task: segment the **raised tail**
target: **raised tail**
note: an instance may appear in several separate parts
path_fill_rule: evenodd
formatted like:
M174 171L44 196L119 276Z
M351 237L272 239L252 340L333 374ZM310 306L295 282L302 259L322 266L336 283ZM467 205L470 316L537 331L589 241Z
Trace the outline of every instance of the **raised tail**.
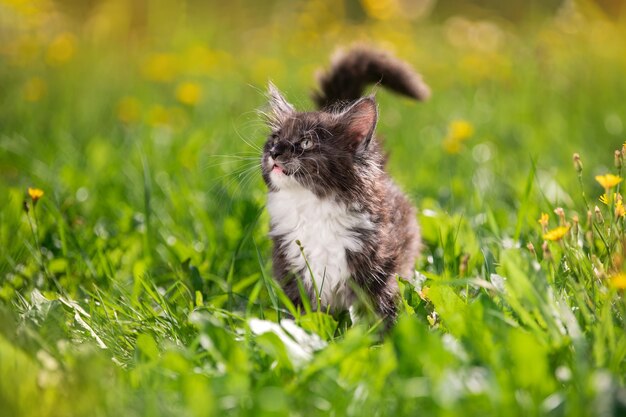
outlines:
M353 101L361 97L365 88L369 84L379 83L393 91L421 101L427 99L430 95L430 89L424 82L421 76L412 69L409 64L382 51L362 46L357 46L345 52L340 52L336 54L329 69L319 75L320 90L314 93L313 98L320 109L330 107L339 103Z

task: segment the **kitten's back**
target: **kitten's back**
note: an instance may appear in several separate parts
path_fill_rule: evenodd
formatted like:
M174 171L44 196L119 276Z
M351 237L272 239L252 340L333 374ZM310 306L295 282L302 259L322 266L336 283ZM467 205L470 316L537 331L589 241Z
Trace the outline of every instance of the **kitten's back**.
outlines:
M330 68L326 71L319 74L318 78L320 90L314 93L313 98L320 109L327 108L342 102L351 102L361 97L366 85L378 83L396 92L413 98L417 100L426 100L430 95L430 90L419 75L405 62L385 52L364 46L356 46L346 52L340 50L334 57Z

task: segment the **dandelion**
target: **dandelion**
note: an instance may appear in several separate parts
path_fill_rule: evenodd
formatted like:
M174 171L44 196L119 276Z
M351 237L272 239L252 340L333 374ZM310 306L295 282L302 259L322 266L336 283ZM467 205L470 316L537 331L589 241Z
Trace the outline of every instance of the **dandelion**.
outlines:
M604 188L607 190L613 187L622 182L623 179L621 177L611 174L607 174L605 175L599 175L595 177L596 181Z
M44 195L44 191L38 188L28 187L27 190L27 195L23 202L23 209L26 215L35 244L35 247L39 249L39 261L46 276L51 278L59 290L61 290L60 286L55 277L49 274L45 261L44 248L41 246L38 235L39 225L37 215L35 208L37 203ZM29 196L31 201L32 213L31 211L28 202Z
M63 64L70 60L74 56L76 48L76 38L72 33L66 32L55 37L48 47L46 55L46 62L51 65L56 66Z
M622 290L626 289L626 274L624 273L619 273L615 275L614 275L609 278L609 282L611 287L616 289L620 289Z
M549 217L547 213L542 213L539 220L538 221L542 227L542 232L545 233L547 232L547 228L549 220Z
M361 0L361 4L367 15L375 19L382 20L387 20L395 16L398 12L397 7L399 2L391 0Z
M454 120L449 124L447 135L443 142L443 146L445 151L451 154L458 153L461 151L462 144L472 136L474 132L474 128L472 124L464 120Z
M615 150L614 155L614 164L617 169L621 169L622 167L623 161L622 152L621 154L620 150Z
M44 195L44 191L40 189L36 188L30 188L29 186L28 190L28 194L30 197L33 204L34 206L40 198Z
M455 120L450 124L449 129L450 135L457 140L464 140L468 139L472 136L474 132L474 128L472 124L467 121L463 120Z
M40 189L36 188L32 188L30 186L27 190L28 198L29 196L33 207L37 204L38 200L44 195L44 191ZM23 209L28 215L30 207L26 198L23 202Z
M527 248L532 255L536 257L536 252L534 246L530 241L527 245Z
M186 83L179 84L176 90L176 96L177 100L183 104L191 106L197 104L201 97L201 87L197 83L189 82L184 82Z
M609 205L609 200L607 194L603 194L599 197L599 201L606 205Z
M568 232L570 228L568 227L570 226L560 226L556 228L548 231L544 234L543 233L543 238L544 240L553 241L558 241L562 239Z
M579 230L579 219L578 215L574 215L572 218L573 223L572 230L572 234L575 240L577 239Z

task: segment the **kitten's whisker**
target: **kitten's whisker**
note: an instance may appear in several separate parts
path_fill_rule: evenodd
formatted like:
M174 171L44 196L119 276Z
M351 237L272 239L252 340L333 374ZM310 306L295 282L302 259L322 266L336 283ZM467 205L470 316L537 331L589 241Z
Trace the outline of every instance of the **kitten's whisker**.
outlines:
M253 164L251 165L245 165L236 169L219 176L213 178L213 182L217 185L219 185L218 182L226 178L234 178L238 176L242 173L248 170L256 169L260 169L260 164Z
M260 166L259 165L255 165L244 170L238 174L239 179L240 178L245 175L253 171L255 171L259 170Z
M248 158L236 158L229 160L220 160L208 161L210 162L204 164L204 168L208 168L216 166L231 165L235 163L243 163L248 164L253 163L257 163L259 162L259 158L254 158L250 157Z
M262 153L262 148L259 146L245 139L243 135L239 132L238 128L235 125L234 130L235 132L239 138L240 139L247 145L251 148L260 153Z
M260 171L259 167L255 166L249 168L243 172L235 172L229 173L219 178L216 178L215 184L210 189L211 192L216 192L216 200L221 203L227 199L228 201L225 205L225 211L229 212L241 193L242 193ZM225 177L231 177L225 182L218 180ZM218 187L222 187L219 191L215 191ZM237 184L234 189L233 188L233 184Z
M243 189L258 175L260 175L260 171L259 170L256 170L252 171L248 171L244 176L240 184L240 188Z
M252 181L260 171L258 170L249 170L244 174L243 178L240 178L240 180L236 189L233 195L233 198L237 198L251 183Z
M246 168L252 166L258 166L261 164L257 161L248 161L243 164L229 171L230 173L238 171L242 169L242 168ZM205 169L209 169L219 167L223 168L229 165L228 162L221 162L219 163L211 164L204 167Z
M254 157L252 156L258 157L258 153L256 152L240 152L242 153L230 154L212 154L207 156L210 158L229 158L233 159L235 158L239 158Z
M226 164L238 161L251 161L260 159L258 154L250 152L251 153L227 154L218 154L208 155L207 157L209 160L209 164L214 165L222 164ZM217 162L214 161L217 160Z

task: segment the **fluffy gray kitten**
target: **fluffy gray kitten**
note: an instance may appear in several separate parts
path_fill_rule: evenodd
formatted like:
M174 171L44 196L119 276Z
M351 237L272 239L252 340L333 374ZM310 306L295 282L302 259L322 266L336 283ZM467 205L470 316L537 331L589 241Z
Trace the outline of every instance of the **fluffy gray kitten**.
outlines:
M262 159L262 175L268 187L267 207L271 220L270 234L273 240L273 269L286 293L296 305L303 305L297 280L301 281L312 306L339 311L351 308L361 296L388 323L394 322L399 297L396 276L409 277L413 274L414 263L420 247L420 233L414 208L385 171L385 156L374 134L379 111L373 96L361 97L364 88L371 83L379 83L399 93L421 100L429 97L429 90L420 77L405 63L383 52L363 47L358 47L336 56L330 69L320 76L320 90L313 95L319 110L308 112L298 112L271 83L269 87L270 112L267 120L271 131L264 148Z

